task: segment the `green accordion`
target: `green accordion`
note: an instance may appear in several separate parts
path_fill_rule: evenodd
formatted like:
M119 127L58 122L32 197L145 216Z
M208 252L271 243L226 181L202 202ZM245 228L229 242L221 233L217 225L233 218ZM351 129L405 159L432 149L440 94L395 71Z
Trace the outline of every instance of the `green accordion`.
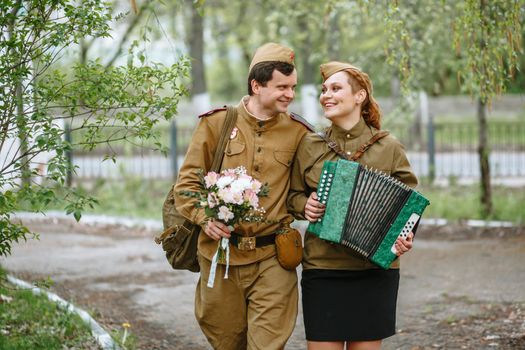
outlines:
M418 222L429 202L425 197L394 178L377 171L368 169L356 162L341 159L336 162L325 161L317 188L317 194L320 202L326 205L325 215L317 222L309 224L307 231L327 241L338 243L351 248L380 267L388 269L392 262L396 257L395 242L398 237L406 237Z

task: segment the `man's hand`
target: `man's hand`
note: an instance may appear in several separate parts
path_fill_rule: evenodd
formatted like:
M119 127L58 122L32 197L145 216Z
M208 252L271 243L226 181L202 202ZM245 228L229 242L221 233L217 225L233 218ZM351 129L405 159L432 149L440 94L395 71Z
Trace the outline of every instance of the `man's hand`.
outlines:
M230 238L231 234L229 228L224 224L218 221L211 220L206 223L204 227L204 231L208 236L214 240L218 241L221 238Z
M410 232L406 239L399 237L397 239L395 243L396 255L400 256L407 252L412 248L413 244L413 239L414 235L413 232Z
M309 197L306 203L304 211L305 213L305 218L309 221L313 223L317 222L324 214L325 209L325 205L319 202L318 199L316 192L312 192Z

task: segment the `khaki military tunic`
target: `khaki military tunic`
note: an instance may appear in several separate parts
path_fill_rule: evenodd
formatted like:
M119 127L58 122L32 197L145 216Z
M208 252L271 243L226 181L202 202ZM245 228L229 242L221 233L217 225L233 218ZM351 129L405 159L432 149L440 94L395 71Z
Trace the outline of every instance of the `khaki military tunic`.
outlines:
M293 222L293 217L287 212L286 199L290 184L290 171L294 155L300 141L308 131L305 126L283 113L265 121L260 120L248 112L245 106L246 96L237 107L238 116L235 127L230 137L226 147L221 169L226 169L244 166L248 174L263 183L268 183L270 189L268 197L261 197L259 203L264 209L266 218L276 223L241 223L234 231L246 236L261 236L270 234L279 228L280 223ZM194 133L174 190L177 209L182 215L194 222L204 224L206 217L203 210L194 207L195 199L179 195L180 190L199 191L200 185L197 170L210 168L227 111L222 110L207 116L202 117ZM230 251L230 265L243 265L266 259L276 254L275 245L269 245L249 251L241 251L234 247ZM198 252L210 261L217 248L217 243L205 234L199 236Z
M305 136L298 148L292 171L292 179L288 202L289 211L294 214L297 218L304 219L304 210L309 194L316 190L324 161L336 161L341 158L328 147L325 141L315 134L311 133ZM303 269L329 269L360 270L378 267L360 256L348 247L323 240L312 234L307 232L305 238L303 264ZM414 188L417 184L417 180L411 169L402 144L390 135L379 140L364 153L358 162L392 176L409 186ZM379 131L367 125L362 118L351 130L345 130L335 125L331 126L327 131L327 136L338 143L340 148L350 155ZM396 259L390 268L399 268L399 259Z

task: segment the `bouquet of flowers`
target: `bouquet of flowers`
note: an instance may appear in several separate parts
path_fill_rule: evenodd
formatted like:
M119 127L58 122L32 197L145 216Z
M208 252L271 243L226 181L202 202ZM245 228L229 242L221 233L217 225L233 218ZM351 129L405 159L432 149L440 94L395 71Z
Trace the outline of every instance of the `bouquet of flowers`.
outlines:
M226 169L219 173L209 171L206 175L201 169L199 172L201 187L199 192L195 192L183 191L182 194L190 197L197 198L196 207L203 208L208 219L212 219L223 223L233 230L234 226L240 222L259 222L264 221L264 209L259 206L259 198L268 195L269 189L267 184L264 184L248 175L245 168L242 165L233 169ZM226 268L225 279L228 275L229 261L229 239L223 237L219 242L217 250L212 260L212 265L208 283L208 287L213 287L216 267L218 262L226 263Z

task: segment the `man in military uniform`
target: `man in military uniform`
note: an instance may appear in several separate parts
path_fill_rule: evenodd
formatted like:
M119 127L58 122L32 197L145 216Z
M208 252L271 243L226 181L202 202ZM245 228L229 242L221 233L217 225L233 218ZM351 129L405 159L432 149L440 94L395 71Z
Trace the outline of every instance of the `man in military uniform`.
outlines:
M238 117L226 147L221 169L226 169L244 166L249 174L263 183L268 183L270 191L268 196L260 198L260 204L265 210L267 223L242 223L232 232L221 222L207 220L203 210L195 207L194 199L179 195L181 191L198 191L200 183L197 170L210 168L226 114L225 109L215 110L202 115L191 142L175 188L175 197L178 211L193 222L200 223L202 227L198 247L201 274L196 288L195 313L200 326L213 348L223 350L258 349L283 349L295 326L298 297L296 272L283 269L276 258L275 233L283 225L287 225L293 220L286 208L286 198L290 184L290 167L299 142L308 131L298 117L287 113L287 108L294 98L297 76L294 66L294 54L291 49L275 43L268 43L256 50L249 68L248 87L248 96L243 97L236 108ZM225 265L217 266L217 277L213 289L207 286L212 258L221 237L230 238L230 254L228 279L223 279Z

